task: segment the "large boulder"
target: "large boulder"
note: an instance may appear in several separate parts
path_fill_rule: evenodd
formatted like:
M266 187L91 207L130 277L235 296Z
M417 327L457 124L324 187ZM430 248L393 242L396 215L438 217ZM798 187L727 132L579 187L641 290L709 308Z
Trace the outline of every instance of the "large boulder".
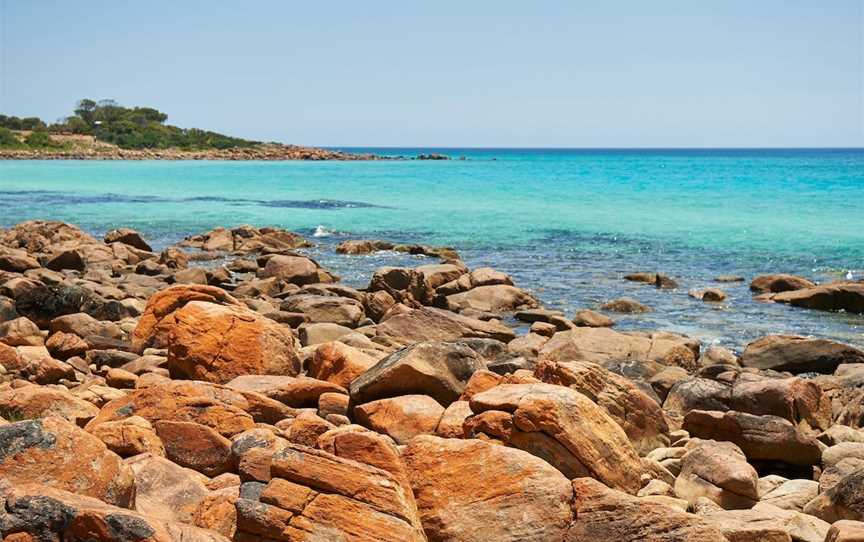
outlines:
M542 383L538 384L503 384L472 396L469 404L475 415L465 421L465 425L475 434L481 433L543 458L569 478L585 476L596 478L609 486L634 494L640 489L641 461L623 429L605 411L579 392L560 386Z
M424 528L430 541L475 542L498 541L543 542L564 540L571 518L572 489L568 480L549 464L522 451L477 440L444 439L431 436L419 436L412 440L401 454L406 464Z
M139 352L147 348L167 348L169 334L174 325L172 314L189 302L198 301L241 307L242 303L222 289L213 286L195 285L179 285L167 288L154 294L149 298L143 314L141 316L131 338L133 346Z
M300 370L300 363L294 348L294 337L289 329L248 309L193 300L172 314L173 324L170 330L168 349L168 368L174 378L186 378L218 383L225 383L240 375L252 374L273 375L297 375Z
M109 231L104 237L104 242L108 244L117 242L122 243L146 252L152 252L152 248L137 231L127 228L121 228Z
M63 388L57 388L35 385L26 385L0 392L0 416L16 420L41 418L48 416L54 416L79 425L85 424L99 413L99 409L91 403L75 396Z
M806 504L804 508L804 513L812 515L830 523L840 520L849 520L864 521L864 466L844 477L835 485Z
M358 349L337 341L331 341L318 345L309 361L307 369L309 376L347 388L353 380L376 364L377 360L371 356Z
M842 311L859 314L864 313L864 283L859 282L855 283L849 282L847 283L833 283L810 288L777 294L772 299L777 302L786 303L797 307L827 311Z
M199 504L210 492L206 485L209 479L203 475L190 469L182 467L163 457L145 454L126 461L127 465L131 468L135 475L136 495L135 510L143 515L165 521L177 521L190 523Z
M319 379L302 376L254 375L245 375L237 377L226 384L227 387L243 392L256 392L291 407L312 407L317 406L320 396L325 393L347 394L346 389L336 384Z
M749 343L741 357L741 364L746 367L790 372L794 374L813 372L832 374L840 364L864 363L864 352L849 345L828 340L796 336L770 335Z
M308 322L315 323L333 323L351 328L356 327L365 316L363 305L354 299L338 296L302 294L288 297L280 305L281 310L293 313L301 313L305 315Z
M683 427L691 436L706 439L732 442L739 446L749 460L762 460L783 462L791 465L808 466L819 464L821 460L821 444L813 437L805 433L786 419L767 415L759 416L733 411L723 412L695 410L688 413L684 418Z
M235 501L237 516L237 537L259 536L282 541L319 540L364 540L386 542L421 542L424 538L413 497L390 472L359 462L339 457L323 451L296 445L289 446L272 454L269 463L270 479L260 483L250 482L241 486L240 498Z
M513 330L506 326L497 322L488 322L443 310L429 307L423 307L387 318L377 326L378 336L388 338L398 343L407 344L423 341L441 341L454 340L462 338L489 338L499 340L506 343L514 339L516 335Z
M622 333L606 328L592 328L582 327L557 333L540 350L540 357L554 361L587 361L603 366L626 363L655 363L661 365L679 366L688 369L697 369L700 349L699 342L683 336L663 332L647 333Z
M694 506L700 498L708 498L726 509L751 508L759 500L758 489L758 475L755 469L749 465L743 452L734 443L695 439L691 439L685 446L686 453L681 457L681 471L675 481L675 492L678 497L686 500Z
M459 343L436 342L422 342L402 349L384 358L353 381L350 386L351 401L355 404L361 404L384 398L410 394L429 395L445 407L457 400L462 393L468 380L475 371L485 369L486 365L480 356L472 349Z
M453 294L446 297L447 307L453 311L462 311L468 309L484 312L495 313L509 312L517 310L535 308L540 304L531 294L514 286L502 284L475 287L465 292Z
M815 287L814 283L802 277L788 274L769 274L756 276L750 283L750 290L756 293L777 293L797 290Z
M385 291L396 301L410 307L418 307L430 304L435 294L434 289L427 280L423 272L415 269L396 267L383 267L375 270L368 287L369 292Z
M562 362L543 359L535 367L535 376L544 382L565 386L576 390L589 398L601 407L622 427L638 452L645 453L655 448L669 445L669 428L662 410L656 401L642 391L628 379L609 371L594 363L578 361Z
M35 420L23 421L0 426L0 480L6 480L14 485L25 484L39 484L99 499L110 504L125 507L133 506L135 493L133 473L116 454L110 452L100 440L67 421L52 416Z
M135 390L120 398L111 401L104 406L96 417L87 424L89 430L104 422L115 421L138 416L152 423L163 420L194 422L214 429L221 435L229 437L253 427L256 422L274 423L294 413L281 403L254 392L230 389L226 387L200 382L172 381Z
M402 396L382 399L359 405L354 408L354 415L359 423L380 433L390 436L399 444L405 444L417 435L426 434L434 434L443 415L445 410L436 400L424 395L404 395Z
M569 542L588 542L609 541L632 542L644 541L669 542L728 542L726 537L700 517L682 512L665 505L640 499L609 488L597 481L589 478L580 478L573 481L574 500L573 505L574 521L565 540Z

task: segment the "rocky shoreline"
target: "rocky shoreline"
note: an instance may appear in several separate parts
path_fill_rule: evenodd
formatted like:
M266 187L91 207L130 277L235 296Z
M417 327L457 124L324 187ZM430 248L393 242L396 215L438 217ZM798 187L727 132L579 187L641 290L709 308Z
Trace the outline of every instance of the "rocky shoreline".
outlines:
M864 541L864 351L835 341L777 334L759 338L738 353L664 330L616 331L615 313L652 310L634 299L622 298L569 315L543 308L536 297L499 270L466 267L456 249L368 240L345 241L335 250L346 258L386 249L429 257L425 266L378 268L365 288L352 288L303 252L311 243L296 233L274 228L216 228L156 253L138 232L118 228L99 240L68 224L34 220L0 231L0 534L5 542L52 540L260 542L279 541L485 541L592 542L600 540L706 542L776 541L837 542ZM802 277L778 274L753 277L749 287L758 299L809 309L864 313L864 282L815 284ZM642 271L624 279L675 291L675 277ZM690 296L707 304L724 301L722 287L692 289ZM745 280L727 275L719 283Z

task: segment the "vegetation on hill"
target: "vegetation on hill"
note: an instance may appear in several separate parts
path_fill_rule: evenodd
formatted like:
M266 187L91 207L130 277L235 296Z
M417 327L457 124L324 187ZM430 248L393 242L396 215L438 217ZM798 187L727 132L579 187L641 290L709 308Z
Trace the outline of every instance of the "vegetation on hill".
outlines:
M254 147L260 143L195 128L186 129L166 124L167 114L150 107L125 107L112 100L97 101L85 99L79 101L72 115L50 125L36 117L20 118L13 116L0 115L0 148L26 148L41 149L61 145L50 138L49 132L91 135L97 140L116 145L123 149L163 149L176 148L184 150L200 150L242 148ZM33 131L22 140L10 131Z

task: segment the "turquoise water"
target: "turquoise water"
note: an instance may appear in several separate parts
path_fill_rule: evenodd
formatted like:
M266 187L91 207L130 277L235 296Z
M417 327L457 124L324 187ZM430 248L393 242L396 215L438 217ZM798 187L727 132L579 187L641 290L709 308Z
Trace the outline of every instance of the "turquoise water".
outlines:
M864 344L864 321L858 316L818 313L754 303L744 285L721 285L730 295L729 303L717 308L688 299L686 289L714 285L710 279L719 274L798 273L824 281L864 270L864 150L499 150L442 149L444 153L467 160L362 162L0 162L0 228L31 218L50 218L73 222L96 234L118 226L135 227L160 246L218 225L278 225L312 236L317 227L333 235L318 238L313 254L355 286L364 284L374 267L385 263L416 264L412 257L387 254L357 258L335 255L332 245L347 238L371 237L456 246L470 266L491 265L510 273L549 305L571 311L623 295L637 298L658 309L649 315L621 318L622 329L661 328L684 332L738 348L754 337L771 332L804 333ZM682 290L664 293L620 280L623 273L660 270L680 279ZM379 153L411 155L414 149L378 149Z

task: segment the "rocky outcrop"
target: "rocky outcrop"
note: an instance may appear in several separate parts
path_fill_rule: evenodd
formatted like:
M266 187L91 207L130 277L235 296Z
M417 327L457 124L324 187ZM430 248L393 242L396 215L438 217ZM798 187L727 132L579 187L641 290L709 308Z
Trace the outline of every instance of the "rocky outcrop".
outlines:
M864 363L864 352L848 345L823 339L815 339L797 336L769 335L749 344L742 355L741 362L742 366L779 371L787 371L796 374L810 372L832 374L840 364Z
M788 274L769 274L755 277L750 284L750 291L757 293L777 293L798 290L815 287L814 283L802 277Z
M789 304L793 306L810 309L826 311L843 311L856 314L864 314L864 283L858 282L850 282L846 283L833 283L777 294L772 299L777 302Z

